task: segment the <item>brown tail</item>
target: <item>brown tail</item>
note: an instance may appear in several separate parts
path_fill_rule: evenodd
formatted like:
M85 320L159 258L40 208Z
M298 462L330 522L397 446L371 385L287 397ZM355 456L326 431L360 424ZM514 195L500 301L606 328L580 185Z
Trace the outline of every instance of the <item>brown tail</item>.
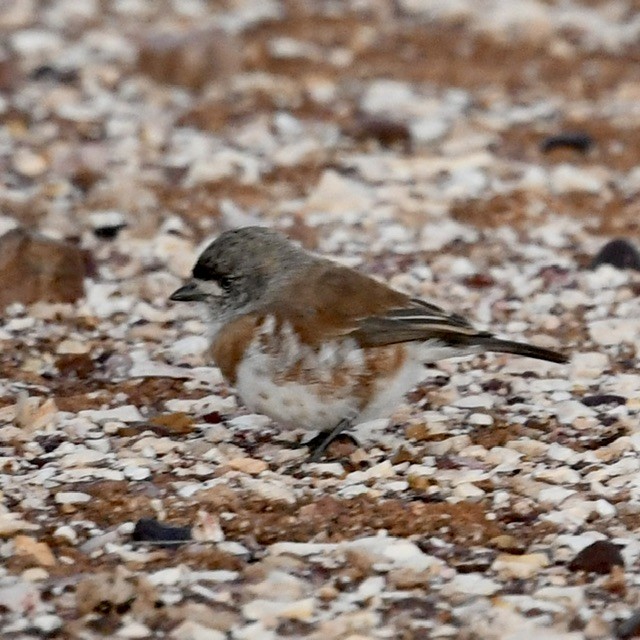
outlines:
M559 352L529 344L499 339L492 336L477 340L476 344L489 351L501 353L509 353L557 363L564 363L568 362L568 357Z

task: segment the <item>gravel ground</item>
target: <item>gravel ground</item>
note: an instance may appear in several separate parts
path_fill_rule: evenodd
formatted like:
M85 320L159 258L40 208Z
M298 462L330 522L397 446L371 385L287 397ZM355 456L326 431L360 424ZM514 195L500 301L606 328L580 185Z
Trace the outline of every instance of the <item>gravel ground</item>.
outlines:
M156 0L0 0L0 295L7 309L0 323L0 624L1 638L347 639L591 640L640 636L640 492L639 255L626 240L603 248L612 238L638 238L640 180L640 6L636 0L445 0ZM202 245L224 229L255 223L274 226L311 248L460 313L506 337L525 339L574 354L566 366L496 355L440 363L394 415L353 429L358 444L338 442L322 464L306 464L301 430L282 432L265 417L246 413L205 354L204 324L188 307L166 299L188 274ZM167 534L190 541L161 544Z

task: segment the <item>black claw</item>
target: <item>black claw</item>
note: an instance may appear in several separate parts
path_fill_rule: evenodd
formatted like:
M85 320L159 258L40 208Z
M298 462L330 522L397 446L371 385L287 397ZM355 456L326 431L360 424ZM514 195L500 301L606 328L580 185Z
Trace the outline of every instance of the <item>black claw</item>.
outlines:
M310 454L306 462L318 462L326 451L330 444L334 442L339 437L347 439L358 446L358 442L351 436L342 432L350 425L350 421L343 420L335 427L331 429L322 431L302 445L308 447Z

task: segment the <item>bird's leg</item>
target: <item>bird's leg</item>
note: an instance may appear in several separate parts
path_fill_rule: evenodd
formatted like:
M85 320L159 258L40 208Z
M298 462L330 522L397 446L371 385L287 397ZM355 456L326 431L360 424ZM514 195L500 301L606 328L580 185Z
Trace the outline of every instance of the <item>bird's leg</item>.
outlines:
M307 461L310 462L317 462L322 456L328 447L336 438L339 435L352 424L352 420L348 418L343 418L336 426L331 429L322 431L310 440L303 444L309 448L310 455Z

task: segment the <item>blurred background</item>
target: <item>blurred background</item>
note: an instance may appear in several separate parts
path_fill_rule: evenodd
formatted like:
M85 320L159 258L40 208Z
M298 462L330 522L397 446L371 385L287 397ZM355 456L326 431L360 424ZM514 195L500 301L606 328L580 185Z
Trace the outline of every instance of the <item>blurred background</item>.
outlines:
M640 172L636 167L640 138L640 18L637 1L561 0L226 0L0 0L0 233L18 226L79 245L88 274L117 279L163 268L177 278L187 276L200 242L223 229L253 223L275 224L308 247L347 256L416 253L429 261L442 250L471 257L479 240L502 261L515 240L567 250L566 257L585 265L605 236L637 234ZM19 268L14 298L29 302L45 294L27 294ZM27 251L23 235L14 242L14 254ZM152 293L166 293L176 282L169 280ZM376 265L386 276L399 266ZM57 287L54 277L42 290Z

